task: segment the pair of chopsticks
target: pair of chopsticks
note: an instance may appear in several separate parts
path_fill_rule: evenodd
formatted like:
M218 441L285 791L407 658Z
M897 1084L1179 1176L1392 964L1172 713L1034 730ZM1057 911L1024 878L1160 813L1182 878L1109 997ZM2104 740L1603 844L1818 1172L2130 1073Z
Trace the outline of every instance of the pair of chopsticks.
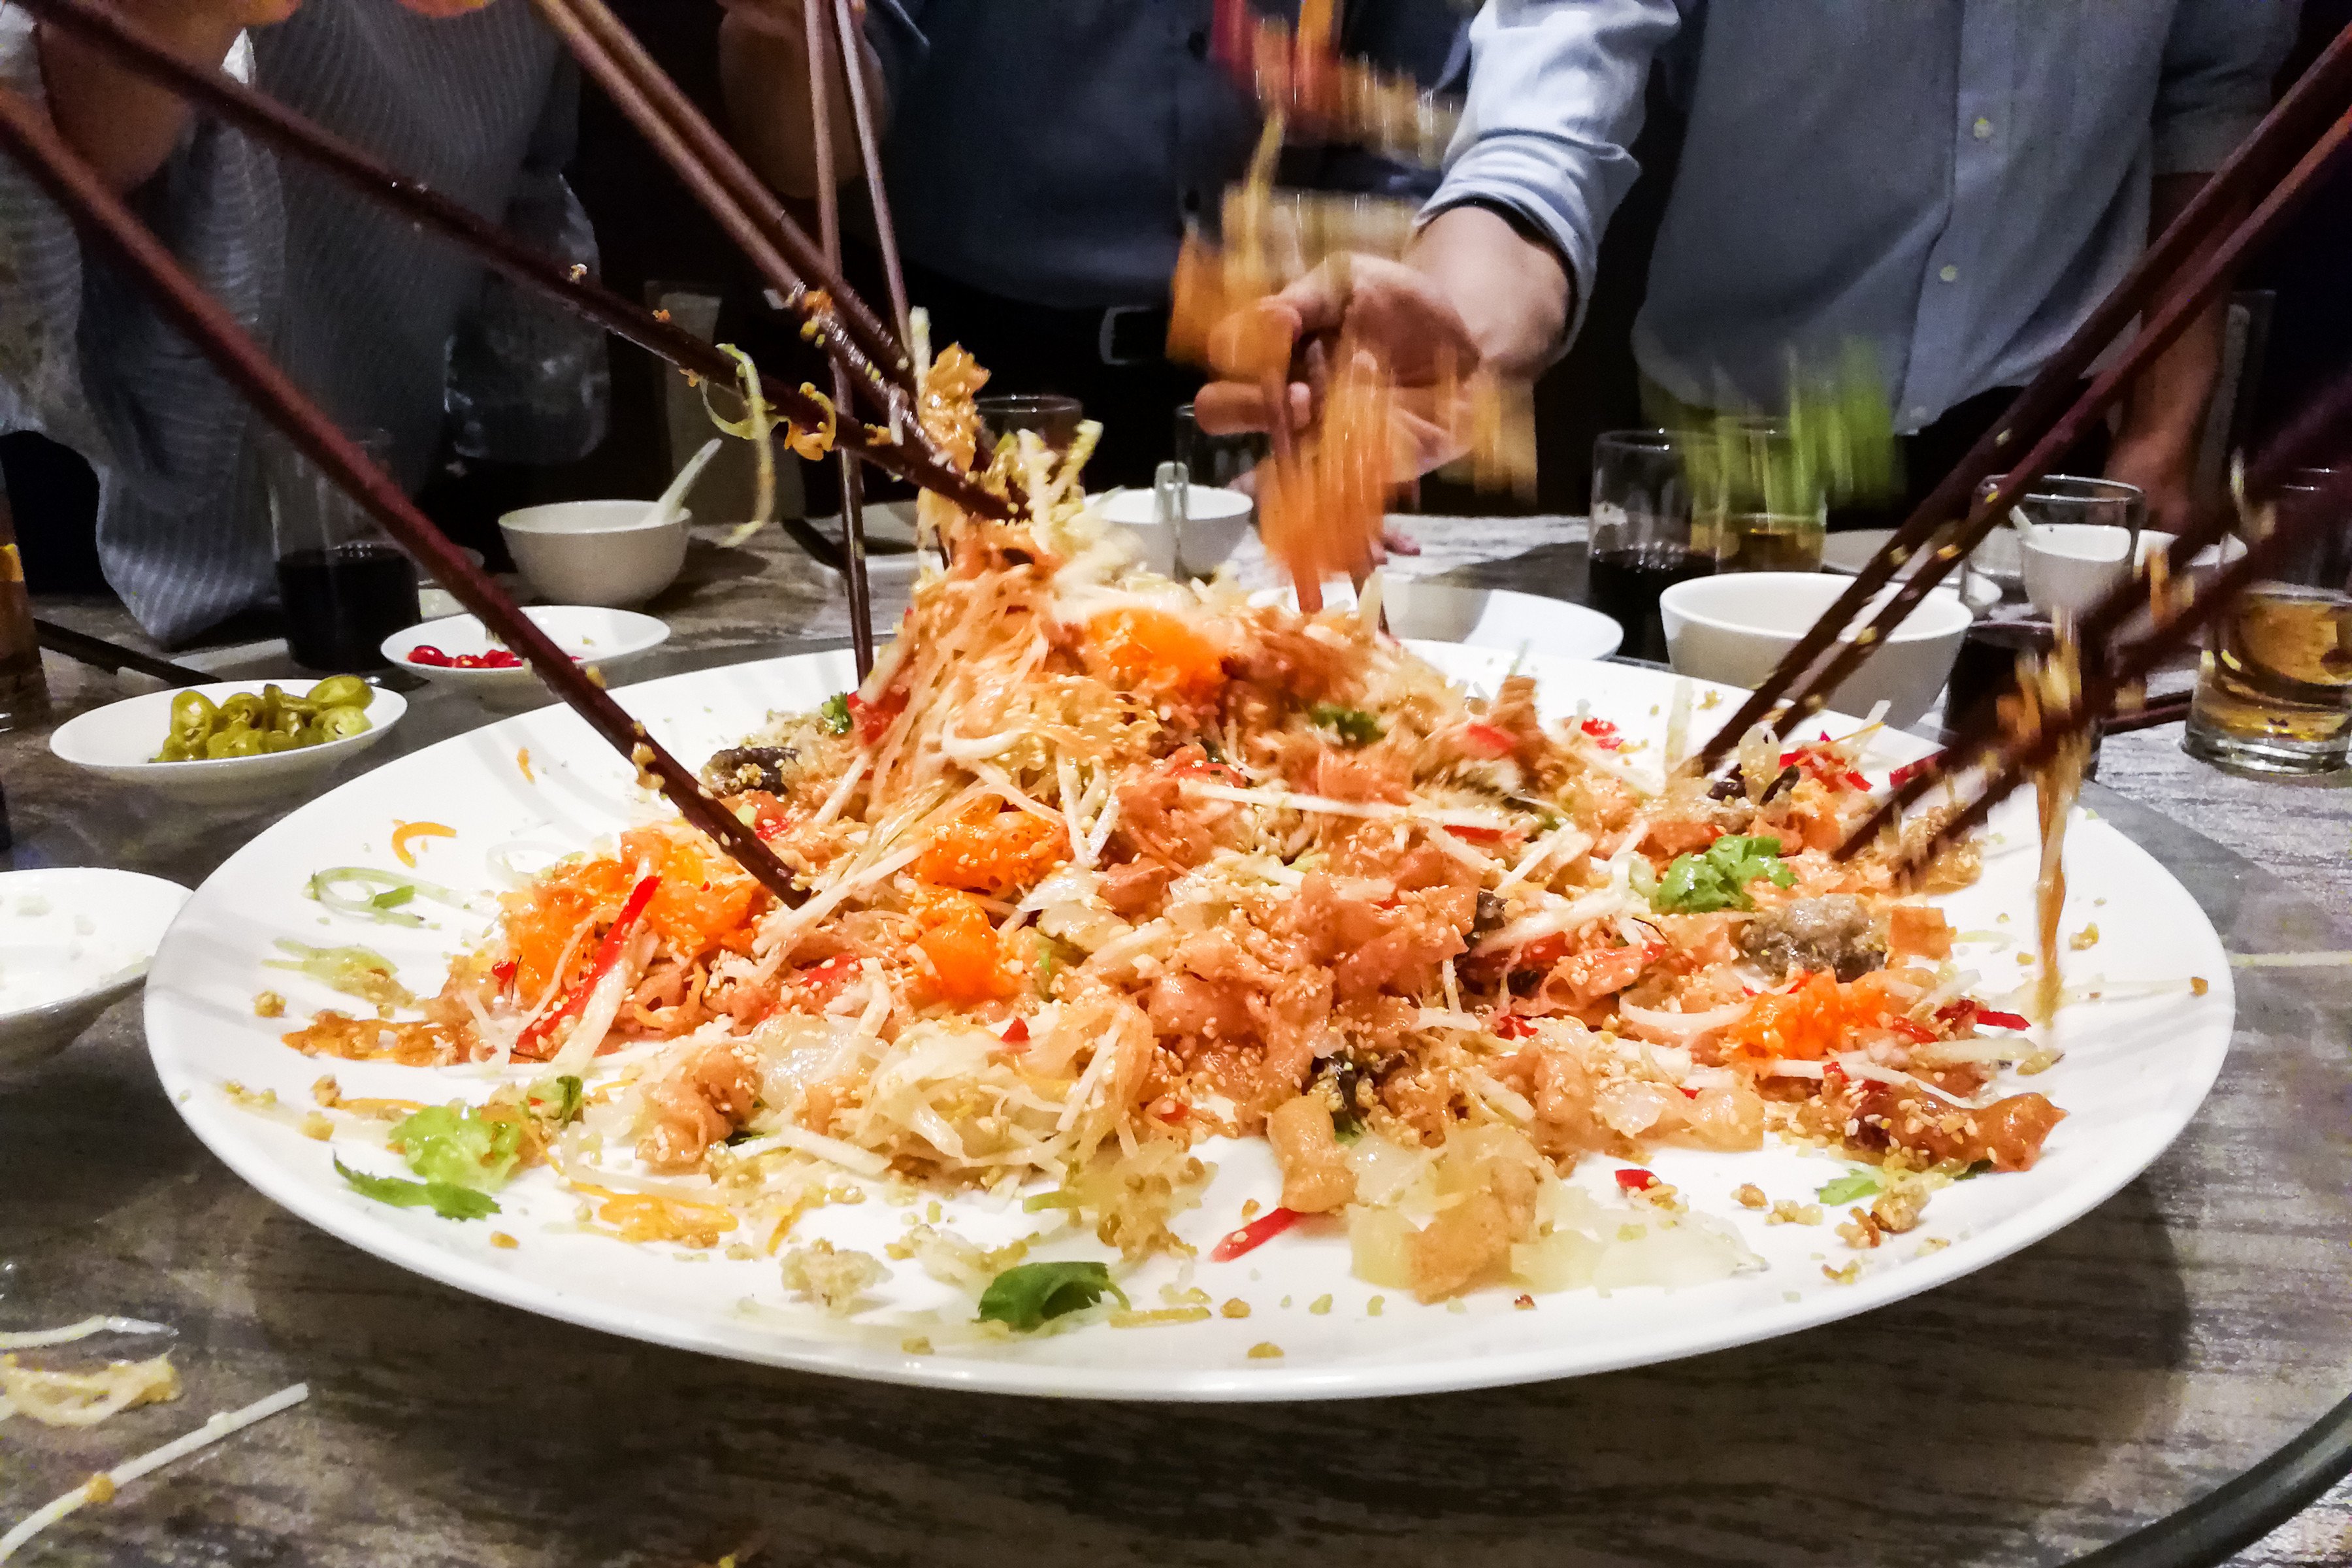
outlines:
M0 144L95 244L112 253L145 288L160 310L247 400L528 663L545 683L670 799L678 811L779 899L795 904L802 897L790 872L756 834L702 790L695 775L656 742L420 512L401 488L370 460L179 263L100 175L65 142L41 110L14 89L0 89ZM429 195L373 164L334 156L334 143L262 100L203 91L203 73L181 73L167 51L120 18L82 0L31 0L37 15L68 27L127 65L207 103L237 102L239 122L267 123L308 153L394 207L456 238L500 271L539 284L556 268L569 284L583 281L564 267L454 218ZM700 353L699 342L619 302L573 289L553 290L593 319L687 354ZM543 0L546 6L567 10L568 0ZM609 58L599 46L583 43L582 49Z
M318 168L459 248L509 280L539 291L591 322L646 350L695 379L724 388L735 385L740 367L719 349L591 280L581 268L530 248L505 230L278 103L217 71L188 65L143 29L97 0L26 0L26 10L172 89L273 148ZM903 394L911 375L905 355L856 295L847 290L772 197L765 198L781 243L817 275L824 295L803 287L773 244L766 247L769 276L786 284L777 293L836 364L849 370L849 384L885 401ZM785 418L804 429L834 425L835 447L913 484L944 493L968 510L1002 517L1006 503L957 469L921 432L919 420L892 414L887 427L870 431L844 405L837 378L835 414L803 393L768 382L767 398ZM803 549L849 575L845 554L799 519L782 524ZM683 110L711 142L725 143L688 104ZM599 38L583 36L574 46L610 58ZM737 204L730 209L745 230L756 228L751 214ZM737 163L736 174L756 188L756 176ZM877 353L896 379L885 378L877 365Z
M2167 348L2217 294L2239 262L2276 228L2352 133L2343 105L2352 84L2352 28L2346 29L2329 47L1982 438L1853 578L1845 592L1698 754L1701 768L1717 765L1752 726L1769 721L1781 737L1824 705L1829 695L2116 401L2131 380ZM1906 563L1926 555L1863 632L1842 645L1839 637ZM2143 315L2146 321L2125 353L2076 396L2074 391L2106 347ZM2273 186L2249 216L2224 230L2231 216L2266 185ZM2025 437L2038 428L2048 432L2022 458L2010 461ZM1979 500L1978 488L2005 468L2000 482ZM2175 288L2164 287L2189 268Z
M2074 697L2023 734L2004 734L1997 718L1948 747L1938 764L1912 774L1835 851L1841 859L1855 853L1897 822L1903 811L1942 779L1973 773L1976 795L1964 807L1903 858L1903 869L1925 866L1948 845L1983 822L1992 810L2075 736L2113 710L2118 700L2242 594L2352 509L2352 470L2335 475L2309 503L2272 516L2270 529L2218 574L2209 590L2195 593L2189 563L2228 534L2231 519L2227 509L2216 509L2194 520L2167 551L2166 589L2152 595L2146 574L2119 584L2083 617L2079 638L2086 658ZM2267 497L2308 447L2277 443L2249 479L2248 494ZM2150 612L2154 626L2121 649L2107 649L2105 640L2142 609ZM2342 404L2348 379L2330 402Z
M837 22L847 86L901 332L908 329L904 289L881 184L877 141L857 58L856 21L847 0L835 0L829 18L825 0L804 0L823 242L821 252L731 146L601 0L532 0L538 12L752 263L766 284L824 344L832 365L835 406L845 421L856 401L880 414L887 438L921 447L935 469L954 472L914 417L913 364L902 344L841 279L837 197L832 176L826 37ZM841 456L845 570L856 663L861 679L874 665L873 629L863 524L862 479L850 454ZM930 483L983 515L1005 516L1004 503L959 474L952 488Z
M249 401L530 665L543 681L753 877L788 904L800 900L791 874L760 838L703 791L697 780L539 629L488 576L451 545L202 288L25 97L0 88L0 144L89 237L123 262L173 322ZM833 423L836 446L985 516L1004 517L1010 506L950 463L911 414L912 366L904 352L724 142L598 0L536 0L542 14L752 259L835 367L834 417L814 398L786 393L773 401L812 427ZM28 10L271 144L331 174L517 282L538 289L607 330L638 343L695 377L731 385L736 366L715 348L585 279L584 268L545 257L261 95L182 62L150 35L92 0L27 0ZM852 511L845 530L861 670L871 666L871 626L859 526ZM853 66L850 82L868 174L880 201L871 117ZM889 423L879 430L861 425L850 405L856 399L879 408ZM898 315L906 315L894 253L888 258ZM852 16L839 5L836 21L848 37ZM824 286L806 289L794 265Z

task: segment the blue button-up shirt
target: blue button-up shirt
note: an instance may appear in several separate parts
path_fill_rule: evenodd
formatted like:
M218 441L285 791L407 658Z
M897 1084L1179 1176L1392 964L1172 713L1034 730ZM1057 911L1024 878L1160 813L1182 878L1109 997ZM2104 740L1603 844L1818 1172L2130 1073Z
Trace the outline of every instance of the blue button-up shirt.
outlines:
M1492 0L1474 25L1468 112L1430 212L1473 198L1509 207L1549 237L1588 298L1601 230L1639 171L1630 157L1654 61L1688 113L1687 133L1633 337L1640 367L1668 392L1694 405L1780 405L1790 353L1817 363L1851 337L1874 344L1901 428L1919 428L1973 394L2028 380L2123 276L2146 242L2151 176L2211 171L2258 121L2295 24L2292 0Z
M1255 102L1211 56L1212 0L874 0L866 28L883 68L891 115L883 160L900 246L907 256L976 288L1034 303L1081 309L1164 300L1186 224L1213 226L1223 191L1244 173L1260 129ZM1360 0L1342 8L1344 48L1433 84L1445 71L1461 19L1447 0ZM1367 158L1344 176L1316 183L1373 190L1392 180L1416 202L1434 183ZM1266 14L1296 16L1296 1L1265 8Z

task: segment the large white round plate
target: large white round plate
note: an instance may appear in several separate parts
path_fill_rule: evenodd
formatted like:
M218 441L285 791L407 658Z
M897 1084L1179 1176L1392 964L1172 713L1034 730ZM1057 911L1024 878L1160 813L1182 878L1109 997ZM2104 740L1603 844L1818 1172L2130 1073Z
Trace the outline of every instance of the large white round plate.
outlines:
M2189 896L2121 834L2083 815L2068 840L2070 933L2095 921L2101 940L2072 961L2069 980L2106 993L2061 1014L2062 1062L2032 1083L2070 1111L2033 1171L1961 1183L1934 1196L1920 1230L1870 1253L1850 1253L1827 1226L1769 1226L1730 1199L1743 1183L1802 1203L1845 1168L1814 1153L1775 1146L1749 1155L1662 1151L1654 1167L1701 1209L1730 1222L1769 1267L1708 1286L1546 1295L1531 1311L1490 1289L1452 1311L1353 1280L1342 1236L1301 1226L1237 1261L1198 1264L1192 1280L1216 1302L1244 1301L1250 1316L1129 1331L1098 1326L1013 1342L909 1352L904 1315L955 1300L910 1265L898 1269L875 1313L844 1326L789 1302L775 1261L632 1246L579 1230L574 1203L539 1171L510 1184L495 1220L461 1224L370 1203L338 1180L329 1156L382 1173L397 1169L373 1135L339 1132L332 1148L226 1097L229 1080L302 1108L321 1071L333 1071L346 1094L437 1100L488 1091L480 1075L306 1058L252 1011L257 993L278 989L299 1014L341 999L265 963L277 938L368 944L397 960L411 990L436 990L446 951L482 923L471 916L417 931L328 918L302 889L320 868L393 864L387 841L396 821L437 820L457 836L422 841L420 875L460 890L498 888L488 857L570 851L649 813L624 761L560 707L490 725L389 763L292 814L230 858L201 889L163 942L147 984L146 1025L160 1079L195 1132L241 1176L294 1213L379 1258L486 1298L623 1335L722 1355L853 1376L1024 1394L1201 1400L1336 1397L1465 1388L1586 1373L1717 1350L1832 1321L1940 1285L2048 1236L2106 1198L2157 1158L2193 1115L2222 1064L2232 1016L2230 974L2215 934ZM691 760L739 741L773 707L807 709L850 683L845 654L762 662L650 682L615 694L677 752ZM1564 716L1580 700L1649 744L1662 738L1676 678L1640 669L1423 644L1418 649L1456 677L1490 690L1514 663L1538 679L1548 711ZM2008 933L2031 931L2032 819L2023 805L1997 818L1982 883L1948 901L1957 928L1991 935L1961 950L1992 992L2028 974ZM1204 1244L1238 1223L1244 1201L1273 1202L1278 1181L1264 1144L1202 1146L1220 1169L1202 1207L1177 1221L1181 1234ZM879 1199L813 1211L793 1235L879 1252L910 1214ZM1041 1217L977 1201L945 1205L959 1232L988 1247L1026 1231ZM1157 1262L1125 1282L1139 1305L1158 1305L1175 1266ZM1701 731L1732 706L1702 686ZM1826 1278L1822 1259L1861 1266L1853 1284ZM1576 1179L1606 1187L1610 1161L1591 1160ZM1923 749L1897 735L1875 770Z

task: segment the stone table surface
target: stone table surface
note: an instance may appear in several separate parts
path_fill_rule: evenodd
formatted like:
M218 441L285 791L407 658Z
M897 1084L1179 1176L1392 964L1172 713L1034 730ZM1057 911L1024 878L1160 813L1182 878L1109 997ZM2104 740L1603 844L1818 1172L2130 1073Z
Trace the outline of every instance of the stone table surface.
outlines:
M71 1050L0 1089L0 1331L115 1311L171 1323L188 1397L81 1431L0 1424L0 1523L215 1411L307 1379L310 1403L68 1521L21 1559L31 1563L584 1565L773 1563L1216 1564L2053 1563L2107 1547L2109 1563L2219 1562L2243 1542L2214 1528L2210 1498L2308 1433L2351 1393L2352 973L2313 968L2241 970L2234 1050L2205 1110L2168 1155L2109 1202L2039 1246L1950 1286L1833 1327L1655 1368L1482 1393L1327 1405L1195 1407L1022 1400L849 1383L653 1348L504 1309L404 1273L307 1226L250 1191L196 1144L153 1082L134 1001L117 1007ZM2233 953L2346 948L2352 794L2227 778L2179 754L2175 725L2108 740L2091 801L2192 890ZM16 864L122 864L193 884L293 803L228 812L173 806L67 771L37 731L0 738ZM767 540L732 551L698 540L683 581L653 606L677 635L614 683L840 642L847 623L833 577ZM1425 552L1403 567L1572 598L1581 590L1581 525L1561 519L1411 520ZM2352 1561L2346 1509L2331 1500L2242 1554L2246 1565ZM483 722L478 705L431 689L369 764ZM49 659L59 718L153 686ZM282 650L259 643L179 656L223 675L282 672ZM42 614L125 643L137 639L110 604L53 602ZM909 577L904 563L877 571L880 616L894 617Z

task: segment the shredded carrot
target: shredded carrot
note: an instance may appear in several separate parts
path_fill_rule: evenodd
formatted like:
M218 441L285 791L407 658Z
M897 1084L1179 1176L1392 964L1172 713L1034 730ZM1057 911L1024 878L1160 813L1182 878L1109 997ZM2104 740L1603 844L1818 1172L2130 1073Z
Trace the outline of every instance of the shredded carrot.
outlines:
M519 747L516 755L517 764L526 780L532 783L536 781L528 747Z
M456 830L438 822L421 821L417 822L397 822L391 841L393 854L403 865L414 868L417 864L412 845L417 838L456 837Z

